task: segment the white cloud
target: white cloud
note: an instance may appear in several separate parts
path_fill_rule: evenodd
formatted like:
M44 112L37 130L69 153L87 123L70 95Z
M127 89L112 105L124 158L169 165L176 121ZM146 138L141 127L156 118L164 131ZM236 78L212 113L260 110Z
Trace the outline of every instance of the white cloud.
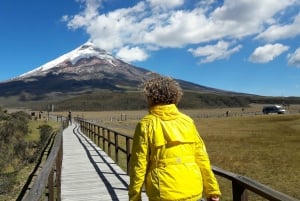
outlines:
M224 41L220 41L215 45L207 45L203 47L199 47L196 49L189 49L188 51L192 53L195 57L204 57L204 59L201 59L200 62L203 63L213 62L213 61L227 58L234 53L239 51L240 50L242 46L240 45L230 48L233 45L229 43Z
M165 10L175 8L180 6L183 5L184 1L185 0L146 0L150 5L152 7L155 9L161 9Z
M295 18L293 22L289 24L281 25L276 24L269 27L263 32L259 34L256 38L257 39L262 39L268 41L274 41L282 39L291 38L296 36L300 34L300 12Z
M278 56L289 49L289 47L278 43L274 44L269 44L256 48L252 54L249 59L249 61L256 63L267 63L273 60Z
M156 16L155 20L160 20L165 23L155 23L152 29L145 33L145 43L156 44L162 47L182 47L188 44L196 44L201 42L205 42L215 38L211 38L209 33L211 29L207 27L207 20L203 13L200 9L195 9L189 12L185 11L177 11L171 12L167 15L162 15Z
M274 21L274 16L279 12L294 4L296 0L284 0L286 1L278 0L242 0L228 0L224 1L224 5L215 9L211 14L211 18L214 19L221 24L223 24L220 31L224 32L229 36L241 38L242 37L259 33L263 30L264 26L269 23Z
M68 22L68 24L67 24L70 29L75 29L80 28L85 26L90 22L92 22L94 18L98 15L98 9L101 5L101 1L93 0L75 0L82 3L85 3L85 8L82 12L77 15L70 17L72 16L66 16L68 15L63 16L63 20Z
M288 55L288 64L292 66L300 67L300 48L299 48L292 54Z
M230 21L235 21L246 22L251 21L258 24L267 20L272 19L275 14L291 5L295 4L297 0L284 0L286 1L278 0L242 0L244 1L238 0L228 0L220 7L216 8L212 15L215 18L222 19L225 21L229 20Z
M129 62L134 61L143 61L147 59L148 57L147 53L146 53L141 49L138 47L136 47L130 48L126 46L126 47L121 48L116 55L118 57L125 61Z
M156 50L163 48L185 48L191 45L199 45L213 41L232 40L232 41L241 40L246 37L255 37L262 38L267 36L271 29L276 29L279 13L290 7L299 3L299 0L242 0L227 0L222 4L216 1L211 0L204 4L200 2L196 3L190 8L185 7L184 0L151 0L141 1L132 7L125 8L108 11L101 10L101 0L81 0L78 2L84 2L84 10L75 16L62 16L70 29L84 29L90 36L90 40L100 47L111 52L117 52L124 47L137 47L145 52ZM203 62L208 62L215 59L226 58L241 48L239 46L229 49L224 48L224 53L207 55ZM294 28L298 26L298 16L288 30L294 31L285 31L284 37L298 36L300 33ZM284 30L283 25L280 30Z
M141 34L144 24L144 23L139 21L139 17L143 17L143 12L145 8L144 3L139 3L133 7L126 9L125 8L112 11L106 14L99 14L88 19L83 17L86 15L80 14L75 16L69 21L68 25L73 28L77 28L74 24L80 26L85 29L90 36L91 41L100 47L106 50L111 51L124 47L125 45L137 43L140 39L138 34ZM81 23L77 24L77 19L81 19L81 15L82 18L86 20L84 24Z

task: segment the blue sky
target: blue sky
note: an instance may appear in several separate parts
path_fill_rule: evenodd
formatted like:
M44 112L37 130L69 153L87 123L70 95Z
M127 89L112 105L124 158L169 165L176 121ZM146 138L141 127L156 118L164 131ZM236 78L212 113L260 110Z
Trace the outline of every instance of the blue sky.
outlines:
M34 69L76 48L86 42L91 41L98 46L110 52L114 55L132 64L161 74L207 86L225 90L269 96L300 96L300 0L227 0L223 1L213 0L147 0L143 1L127 0L31 0L24 1L15 0L1 0L0 5L0 24L1 28L0 43L0 82L10 79Z

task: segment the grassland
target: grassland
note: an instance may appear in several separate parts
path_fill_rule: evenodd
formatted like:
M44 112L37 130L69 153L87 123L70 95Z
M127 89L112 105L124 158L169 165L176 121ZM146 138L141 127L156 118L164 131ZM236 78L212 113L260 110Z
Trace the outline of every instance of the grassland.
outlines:
M277 115L261 115L261 106L255 104L250 108L229 108L205 110L184 110L183 112L192 116L202 137L205 141L212 165L216 166L235 173L249 177L274 189L296 198L300 200L300 190L299 186L300 170L300 106L291 106L290 111L291 114ZM110 112L73 112L74 116L77 116L93 120L103 126L129 135L133 133L135 126L138 121L148 111L112 111ZM230 200L231 192L231 183L224 179L218 177L223 194L223 200ZM259 200L258 198L250 194L249 200ZM224 115L229 110L229 116Z
M300 115L269 115L265 116L243 117L200 119L196 119L196 123L207 146L208 151L210 155L212 164L227 170L249 177L275 189L292 196L300 198L299 182L300 174L299 168L300 166L300 152L299 148L300 142Z

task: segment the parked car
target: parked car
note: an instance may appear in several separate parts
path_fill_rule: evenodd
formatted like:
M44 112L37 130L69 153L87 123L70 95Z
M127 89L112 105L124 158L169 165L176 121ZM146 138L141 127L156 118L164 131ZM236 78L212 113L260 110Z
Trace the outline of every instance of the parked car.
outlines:
M263 114L267 114L272 113L282 114L286 113L286 110L281 106L277 105L273 105L271 106L264 106L262 110Z

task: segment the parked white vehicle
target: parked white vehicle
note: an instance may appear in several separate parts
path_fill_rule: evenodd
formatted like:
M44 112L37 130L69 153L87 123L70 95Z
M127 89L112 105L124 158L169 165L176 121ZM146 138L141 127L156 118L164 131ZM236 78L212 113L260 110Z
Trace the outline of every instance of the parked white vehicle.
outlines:
M286 111L282 106L278 105L273 105L271 106L264 106L262 110L263 114L267 114L272 113L282 114L286 113Z

